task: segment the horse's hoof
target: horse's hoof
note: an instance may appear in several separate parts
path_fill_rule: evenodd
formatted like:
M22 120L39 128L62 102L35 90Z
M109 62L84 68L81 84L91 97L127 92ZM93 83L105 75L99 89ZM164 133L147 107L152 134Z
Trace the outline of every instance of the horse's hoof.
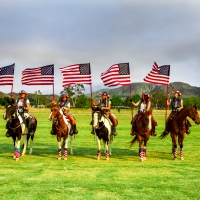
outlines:
M143 161L147 160L146 159L146 157L143 157Z
M174 156L173 160L177 160L176 156L175 158Z
M99 157L98 155L97 160L100 160L100 156Z
M64 160L67 160L69 158L65 157L64 156Z
M144 160L144 158L140 158L140 161L143 162Z
M106 160L109 160L109 157L106 157Z
M25 154L24 153L20 156L24 156Z
M58 160L61 160L61 157L58 157Z
M184 157L181 157L181 160L184 160Z
M16 158L16 161L19 161L19 158Z
M16 156L13 156L14 161L16 158Z

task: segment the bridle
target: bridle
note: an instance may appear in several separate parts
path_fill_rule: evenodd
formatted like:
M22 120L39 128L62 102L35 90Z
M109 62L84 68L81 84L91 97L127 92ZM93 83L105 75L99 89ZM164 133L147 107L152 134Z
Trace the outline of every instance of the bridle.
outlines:
M12 105L10 106L13 106L12 110L10 111L10 115L9 120L12 120L19 119L19 112L18 114L16 106ZM10 123L9 125L9 129L13 130L14 133L16 129L20 127L23 122L22 123L18 123L20 124L15 127L14 128L10 126ZM6 112L6 118L7 116L7 110Z

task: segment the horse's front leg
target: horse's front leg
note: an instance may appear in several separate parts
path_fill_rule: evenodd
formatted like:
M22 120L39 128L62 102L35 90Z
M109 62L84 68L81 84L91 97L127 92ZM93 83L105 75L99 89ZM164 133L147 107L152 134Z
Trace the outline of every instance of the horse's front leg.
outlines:
M143 160L146 160L146 151L147 143L149 139L151 131L150 131L146 137L144 141L144 144L142 148L143 154Z
M104 147L106 158L106 160L109 160L109 156L108 145L109 141L104 141Z
M65 141L64 150L64 160L67 160L68 156L68 137L63 139L65 140L64 143Z
M178 159L177 158L177 149L176 136L175 134L171 133L172 143L172 153L174 157L174 160Z
M62 149L61 141L61 137L58 136L58 133L57 135L58 147L58 160L61 160L62 154L62 150L61 147Z
M20 139L16 138L14 152L14 160L15 158L17 162L18 161L20 157L20 143L21 137Z
M144 162L144 154L143 149L142 138L138 133L137 135L139 143L139 153L141 163L143 160Z
M99 140L98 136L96 136L98 148L97 156L97 160L100 160L101 154L101 149L100 138Z
M24 144L22 154L22 156L24 156L26 152L27 144L27 135L23 135L24 139Z
M184 160L183 153L183 142L185 134L182 132L181 133L178 137L178 141L180 148L180 159L183 160Z

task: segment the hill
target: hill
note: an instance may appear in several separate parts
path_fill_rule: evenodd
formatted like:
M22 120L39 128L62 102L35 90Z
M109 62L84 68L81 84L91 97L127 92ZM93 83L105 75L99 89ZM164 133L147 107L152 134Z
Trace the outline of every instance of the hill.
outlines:
M180 82L171 82L169 86L169 90L179 90L182 94L183 97L195 97L200 96L200 87L198 87L192 86L186 83ZM152 84L150 84L142 82L137 82L139 83L132 83L132 95L137 94L141 95L142 92L147 92L151 94L152 93L156 91L161 89L165 91L166 94L166 86L160 86ZM123 97L124 96L130 96L130 87L126 86L128 87L120 87L113 89L107 88L109 89L100 90L93 92L93 97L99 96L99 92L100 93L104 91L107 91L111 96L115 95Z
M179 90L182 94L183 97L196 97L200 96L200 87L192 86L186 83L180 82L172 82L171 84L170 82L169 89L172 90ZM137 94L141 95L142 92L147 92L151 94L152 93L156 91L161 89L165 91L166 94L166 87L164 86L160 86L143 82L135 82L137 83L132 83L132 95ZM103 92L104 91L108 92L111 96L115 95L123 97L128 96L130 96L130 87L128 86L126 87L110 88L95 90L97 91L93 92L93 97L99 97L99 93ZM53 95L49 94L48 95L42 94L47 100L49 102L51 102L52 98L52 96ZM4 96L10 97L10 93L6 94L0 91L0 98L6 97ZM28 98L33 99L35 99L35 94L29 93L28 96ZM13 98L15 99L19 97L19 93L13 93ZM60 95L55 95L55 100L58 100L59 96ZM90 96L90 93L88 93L87 96Z

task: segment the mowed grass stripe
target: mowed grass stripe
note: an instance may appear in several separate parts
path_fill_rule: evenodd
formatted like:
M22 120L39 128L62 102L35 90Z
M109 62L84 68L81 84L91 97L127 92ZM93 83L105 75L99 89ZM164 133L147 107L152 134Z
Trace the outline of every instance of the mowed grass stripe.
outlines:
M38 118L38 128L35 136L32 155L27 154L17 162L12 159L13 153L13 145L12 138L5 138L5 122L1 117L0 122L0 184L1 194L0 199L102 199L194 199L199 199L198 183L200 182L200 167L199 155L200 149L199 145L200 141L200 126L194 125L191 128L192 133L186 136L184 143L184 161L178 160L174 161L171 152L171 141L170 136L162 140L157 137L151 137L147 146L147 160L144 162L139 162L138 149L138 143L129 149L129 143L133 137L129 136L131 127L130 125L131 115L130 110L123 110L119 113L115 110L113 110L119 120L118 135L113 142L112 155L107 162L103 153L103 143L102 146L102 155L101 160L96 161L97 147L96 141L90 133L91 129L90 123L91 117L91 110L74 109L73 112L77 120L77 125L79 132L74 141L74 156L69 155L67 161L57 161L57 144L56 137L50 135L51 123L48 119L50 109L30 110ZM164 111L154 111L155 118L158 122L157 133L161 133L164 128ZM5 110L1 110L1 115Z

